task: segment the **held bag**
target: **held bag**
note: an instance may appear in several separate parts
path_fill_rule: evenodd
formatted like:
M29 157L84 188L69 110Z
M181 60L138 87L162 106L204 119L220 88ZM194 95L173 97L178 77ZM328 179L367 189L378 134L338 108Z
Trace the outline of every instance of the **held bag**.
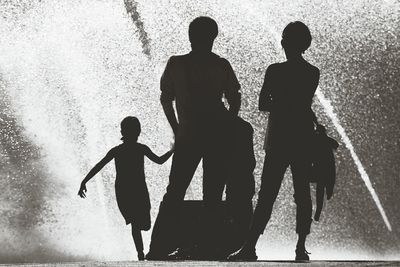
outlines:
M338 142L331 137L327 136L325 127L321 125L317 125L313 138L311 166L310 165L309 180L310 183L316 183L316 199L317 205L314 217L315 222L319 220L323 206L324 199L326 194L328 201L332 196L335 183L336 179L336 170L334 152L339 146Z

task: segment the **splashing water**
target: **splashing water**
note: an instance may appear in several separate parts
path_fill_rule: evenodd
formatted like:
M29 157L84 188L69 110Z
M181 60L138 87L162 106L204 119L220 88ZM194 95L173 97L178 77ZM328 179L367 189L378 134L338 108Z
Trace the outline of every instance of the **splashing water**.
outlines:
M393 230L380 201L371 183L370 179L363 166L359 158L355 152L354 148L351 142L344 129L341 125L339 121L329 100L325 98L325 97L319 88L316 92L316 96L324 108L325 111L331 119L334 126L336 130L337 130L346 146L349 150L363 181L368 189L382 217L389 231Z

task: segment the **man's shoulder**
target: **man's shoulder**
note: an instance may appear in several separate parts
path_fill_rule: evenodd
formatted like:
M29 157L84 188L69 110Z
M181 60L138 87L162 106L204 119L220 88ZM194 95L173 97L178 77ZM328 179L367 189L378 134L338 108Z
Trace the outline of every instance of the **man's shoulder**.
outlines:
M188 58L189 54L183 54L181 55L174 55L170 56L169 60L168 61L169 64L172 64L170 63L174 64L174 63L186 60Z
M226 66L230 66L231 65L229 61L225 58L218 55L214 53L212 53L213 56L216 61L221 62L219 63Z
M182 55L173 55L169 58L166 66L166 70L174 72L178 69L182 69L181 68L180 66L184 65L188 60L188 54L184 54Z
M213 59L218 66L221 67L225 71L229 71L227 72L233 71L232 65L231 64L228 59L227 59L216 54L212 53Z

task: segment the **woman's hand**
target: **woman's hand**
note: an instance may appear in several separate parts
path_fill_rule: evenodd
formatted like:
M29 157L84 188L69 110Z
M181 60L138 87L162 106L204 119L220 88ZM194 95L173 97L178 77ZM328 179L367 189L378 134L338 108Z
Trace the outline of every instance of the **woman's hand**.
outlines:
M85 192L86 193L87 192L86 185L85 183L82 183L78 192L78 194L81 198L85 198L86 196Z

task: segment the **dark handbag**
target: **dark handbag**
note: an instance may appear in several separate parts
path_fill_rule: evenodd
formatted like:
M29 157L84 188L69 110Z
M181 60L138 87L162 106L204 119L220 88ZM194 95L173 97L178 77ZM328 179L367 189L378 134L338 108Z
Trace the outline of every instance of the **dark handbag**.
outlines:
M334 152L339 146L338 142L331 137L327 136L325 127L321 125L318 125L314 133L313 139L312 150L311 166L309 175L309 183L316 183L316 192L317 206L314 217L314 221L319 221L320 216L323 206L325 192L328 200L332 197L335 183L336 179L336 170Z

